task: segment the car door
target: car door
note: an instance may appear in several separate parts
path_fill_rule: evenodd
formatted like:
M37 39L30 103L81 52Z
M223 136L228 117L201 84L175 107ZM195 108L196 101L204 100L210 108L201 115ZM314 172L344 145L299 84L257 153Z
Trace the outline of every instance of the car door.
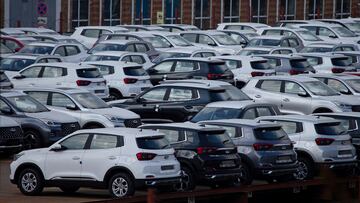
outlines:
M84 153L82 160L82 164L81 177L87 180L101 181L108 170L114 166L119 162L123 145L124 147L124 138L121 136L112 135L108 134L103 134L95 133L91 135L91 140L88 148Z
M280 80L260 80L256 86L257 86L257 88L261 89L261 91L257 91L252 97L255 101L263 102L267 102L275 105L278 106L279 109L281 109L282 100L282 96L281 91L282 81Z
M66 69L61 67L45 66L44 65L42 73L40 74L39 78L36 82L34 86L46 87L55 88L62 87L63 85L64 79L65 81L64 77L66 74Z
M40 77L41 74L43 70L43 67L41 66L33 66L20 71L20 77L15 76L12 80L13 83L15 88L22 87L24 87L35 86L38 81L41 80Z
M311 110L311 98L304 88L301 87L298 83L290 81L284 81L283 93L280 111L283 113L290 114L308 114L312 113Z
M148 70L149 76L150 74L150 79L153 85L155 85L159 84L160 81L167 80L169 74L172 74L172 70L174 65L175 65L176 61L168 60L169 61L164 61L156 65L149 69Z
M63 150L53 151L49 150L46 154L45 165L44 176L46 180L54 179L61 180L81 180L82 159L85 151L85 147L89 137L89 134L84 133L80 134L77 134L67 138L59 143L64 148Z

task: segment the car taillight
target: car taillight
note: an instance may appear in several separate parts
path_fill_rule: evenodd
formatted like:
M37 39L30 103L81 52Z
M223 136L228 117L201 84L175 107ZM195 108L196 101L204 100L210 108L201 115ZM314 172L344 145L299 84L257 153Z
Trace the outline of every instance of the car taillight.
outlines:
M316 144L321 146L325 145L329 145L334 142L334 139L330 138L316 138L315 140Z
M273 144L263 143L255 143L254 145L253 143L253 148L257 151L263 151L271 149L273 146Z
M124 78L124 83L127 84L132 84L136 83L138 79L132 78Z
M262 76L266 73L262 72L251 72L251 76L253 77Z
M218 150L217 149L216 147L198 147L197 149L197 153L201 155L202 154L209 154L214 152Z
M215 74L209 73L208 75L207 73L207 77L209 80L213 80L221 78L223 75L221 74Z
M88 86L91 82L92 81L82 80L77 80L76 83L78 86Z
M158 154L150 153L137 153L136 156L139 161L146 161L154 159L157 155Z
M296 75L304 73L303 71L300 71L292 69L289 71L290 76L291 75Z
M332 68L331 71L332 69L332 73L341 73L345 72L345 69L341 68Z

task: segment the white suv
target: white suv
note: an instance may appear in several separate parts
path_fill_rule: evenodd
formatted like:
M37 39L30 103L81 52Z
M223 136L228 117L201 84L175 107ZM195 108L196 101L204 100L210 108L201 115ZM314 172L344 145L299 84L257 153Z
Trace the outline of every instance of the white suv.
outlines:
M147 186L172 186L180 182L180 165L174 155L174 150L161 133L151 130L120 128L107 128L103 129L80 130L60 140L48 148L32 150L27 150L15 155L14 160L10 166L11 170L10 179L13 184L17 184L21 192L26 195L37 195L43 191L43 187L56 186L65 192L75 192L81 187L101 188L108 189L110 194L114 197L119 197L130 196L134 194L136 188Z
M82 88L87 90L95 94L101 98L107 98L109 95L109 90L106 84L106 81L103 77L100 72L97 68L93 66L89 66L81 65L74 63L38 63L30 66L20 71L20 75L15 76L11 79L14 84L15 88L22 88L32 86L43 87L58 88L62 87L73 88Z
M147 73L142 66L136 63L117 61L99 61L95 62L87 62L82 64L87 64L92 65L97 67L106 80L109 87L110 95L110 100L121 99L125 97L133 97L145 90L150 88L153 86L150 81L150 77Z

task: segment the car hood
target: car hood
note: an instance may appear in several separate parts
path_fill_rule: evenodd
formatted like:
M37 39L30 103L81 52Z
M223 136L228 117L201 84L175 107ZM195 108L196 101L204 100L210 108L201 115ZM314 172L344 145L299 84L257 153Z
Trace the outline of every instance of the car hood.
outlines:
M358 96L346 95L339 95L337 96L319 96L316 98L327 100L329 101L336 102L349 105L360 105L360 98Z
M111 108L93 109L89 110L91 111L98 114L105 115L109 115L113 116L120 117L123 119L136 119L141 117L137 114L128 110L116 107L109 107Z
M25 113L25 115L36 118L42 120L42 119L49 120L57 122L64 123L76 122L78 121L74 118L68 115L57 111L51 110L51 111L35 113Z

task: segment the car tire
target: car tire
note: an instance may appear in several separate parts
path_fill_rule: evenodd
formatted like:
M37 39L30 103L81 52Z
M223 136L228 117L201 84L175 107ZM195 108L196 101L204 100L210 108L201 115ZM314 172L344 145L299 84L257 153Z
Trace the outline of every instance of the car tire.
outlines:
M108 188L110 193L112 197L117 198L119 198L129 196L133 196L135 192L135 185L133 180L128 174L124 173L117 173L111 177Z
M175 185L175 190L178 191L190 191L194 190L196 186L195 181L194 172L193 174L192 170L187 167L183 167L181 168L182 174L181 183Z
M109 97L109 101L118 100L123 98L123 96L120 92L112 90L111 92L110 90Z
M306 180L313 179L314 175L314 167L313 163L309 158L302 156L301 155L298 159L298 162L299 166L297 170L293 175L296 180Z
M65 193L68 194L72 194L78 191L80 187L76 186L60 186L62 187L58 187Z
M243 185L251 185L253 181L253 175L248 164L244 163L243 163L240 170L241 170L241 178L240 178L242 186Z
M24 195L33 196L37 195L41 193L44 187L44 180L41 174L37 169L31 168L26 168L28 169L24 169L20 174L18 180L18 186L20 190Z
M28 130L24 132L24 148L27 149L31 149L38 148L42 147L42 142L41 135L37 132L32 130Z

